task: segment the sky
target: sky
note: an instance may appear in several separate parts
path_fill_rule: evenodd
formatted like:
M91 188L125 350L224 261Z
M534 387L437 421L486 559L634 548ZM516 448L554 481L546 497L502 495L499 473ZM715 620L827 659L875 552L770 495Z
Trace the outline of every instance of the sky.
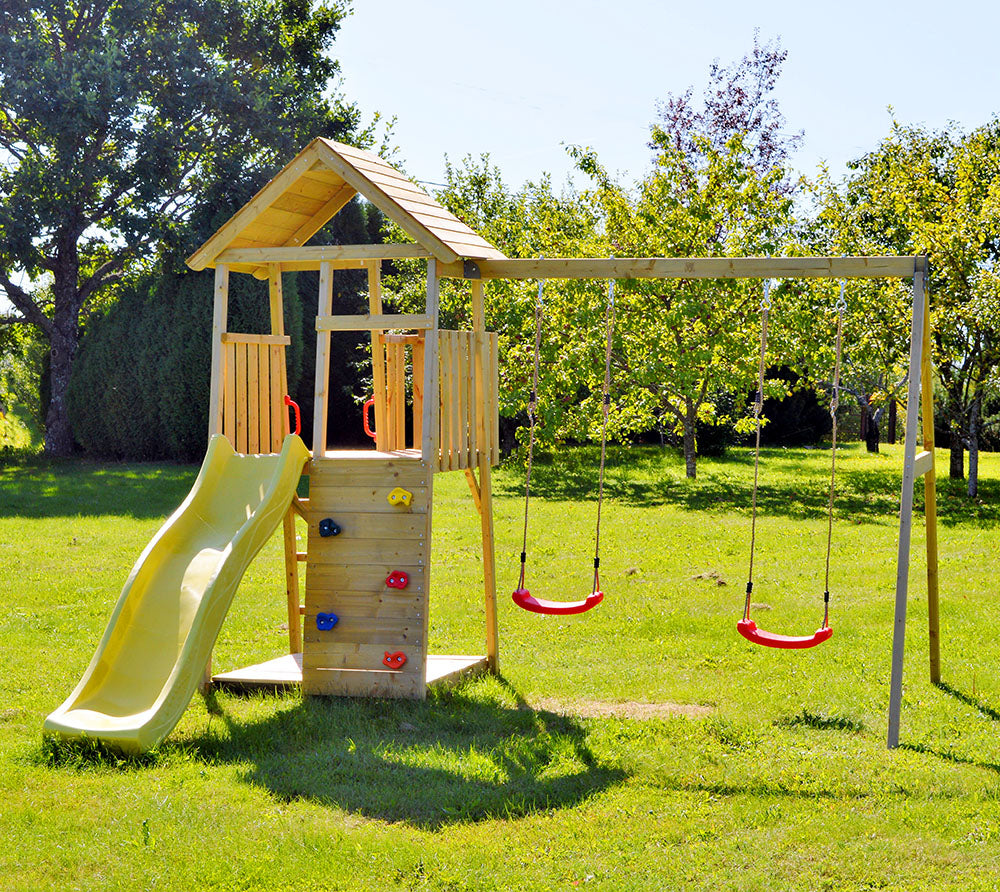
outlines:
M443 181L444 161L488 153L509 186L517 187L547 171L558 187L573 171L565 145L589 146L623 182L639 179L649 166L648 127L656 117L657 101L693 86L697 97L706 84L712 61L736 62L752 48L756 28L763 44L777 38L788 54L775 95L791 132L805 132L792 166L810 176L825 161L837 179L846 172L845 163L875 148L890 130L890 105L901 123L938 128L954 121L967 130L988 122L1000 109L1000 3L963 0L899 3L857 0L738 3L726 0L681 4L667 0L491 0L409 0L353 0L353 12L343 23L333 50L341 65L343 96L357 104L366 122L376 111L397 121L392 138L407 174L430 184Z

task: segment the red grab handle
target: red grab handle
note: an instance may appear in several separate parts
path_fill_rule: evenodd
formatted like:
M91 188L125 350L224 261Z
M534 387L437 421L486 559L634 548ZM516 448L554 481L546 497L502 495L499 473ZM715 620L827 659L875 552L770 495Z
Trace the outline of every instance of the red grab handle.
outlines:
M376 440L376 434L369 424L369 409L374 407L375 401L374 397L370 397L363 405L363 423L364 431L371 439Z
M520 607L531 612L552 615L567 615L583 613L598 605L604 599L604 592L596 591L587 596L584 600L564 602L537 598L531 595L528 589L517 589L512 594L513 601Z
M749 619L743 619L738 622L737 627L740 634L749 641L764 646L782 649L800 649L813 647L829 639L833 635L832 627L826 626L819 629L811 636L788 636L772 633L758 629L754 621Z
M285 406L289 406L293 409L295 417L295 426L294 435L300 435L301 431L301 416L300 409L297 403L291 399L287 393L284 397L284 402Z

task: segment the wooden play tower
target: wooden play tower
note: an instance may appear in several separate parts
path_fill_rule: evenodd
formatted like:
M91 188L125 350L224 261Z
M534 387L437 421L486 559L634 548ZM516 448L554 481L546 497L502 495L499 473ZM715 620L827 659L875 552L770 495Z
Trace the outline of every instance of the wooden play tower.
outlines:
M312 459L305 469L310 478L309 499L297 499L284 522L290 654L267 663L214 676L214 681L247 685L301 684L304 693L423 698L430 683L486 669L498 670L490 469L498 462L497 337L485 329L482 281L471 281L472 331L441 331L438 320L438 265L503 258L502 254L382 159L365 151L317 137L187 260L191 269L215 268L215 286L209 434L223 432L240 453L276 452L287 429L285 349L291 344L283 329L282 272L317 269L319 276ZM431 656L427 649L433 483L435 472L464 469L481 522L486 624L484 655ZM327 441L331 333L337 331L369 331L373 361L375 449L330 450ZM373 204L415 240L413 244L306 246L306 242L357 194ZM406 315L383 313L380 278L382 260L425 258L428 267L425 312ZM271 334L257 335L230 332L227 327L228 285L231 273L249 274L269 282ZM347 268L368 270L369 313L361 315L332 315L334 274ZM297 550L294 512L309 524L306 552ZM300 604L299 563L306 563L304 604Z

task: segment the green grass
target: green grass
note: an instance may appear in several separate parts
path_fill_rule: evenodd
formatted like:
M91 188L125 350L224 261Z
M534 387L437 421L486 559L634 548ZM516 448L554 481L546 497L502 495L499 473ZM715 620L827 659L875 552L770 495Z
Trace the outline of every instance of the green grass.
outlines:
M943 686L928 683L921 524L914 535L901 749L884 749L901 450L870 456L852 445L842 452L831 580L833 640L819 649L791 654L752 647L735 633L746 575L752 457L746 450L699 462L699 480L686 482L678 456L649 449L612 450L602 528L603 605L580 618L538 617L510 604L520 548L523 477L516 466L495 472L502 673L416 703L229 694L196 699L161 749L137 761L42 743L40 722L71 690L91 656L122 583L143 546L189 488L197 469L170 465L123 465L19 459L0 465L0 571L5 609L0 618L0 869L5 889L631 889L994 889L1000 866L1000 646L992 632L1000 581L1000 456L983 456L981 499L970 505L960 484L940 480ZM758 624L775 631L805 634L821 620L828 451L770 450L763 454L755 588ZM529 588L543 597L577 598L589 591L595 510L596 452L585 449L538 461L529 535ZM436 653L482 653L483 618L477 520L461 474L436 478L431 648ZM280 539L275 537L251 567L220 637L215 664L227 669L274 656L285 646ZM634 711L647 702L705 707L692 717L591 717L596 703Z

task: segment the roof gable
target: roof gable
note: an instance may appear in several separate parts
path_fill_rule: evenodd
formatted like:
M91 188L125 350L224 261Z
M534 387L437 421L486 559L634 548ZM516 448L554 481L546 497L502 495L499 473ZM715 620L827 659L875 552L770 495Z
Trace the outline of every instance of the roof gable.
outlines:
M459 259L503 259L504 255L397 170L373 153L322 138L316 138L279 172L242 208L207 241L187 259L188 266L197 270L214 265L215 258L227 249L246 248L295 247L303 245L358 193L378 208L442 263L452 263Z

